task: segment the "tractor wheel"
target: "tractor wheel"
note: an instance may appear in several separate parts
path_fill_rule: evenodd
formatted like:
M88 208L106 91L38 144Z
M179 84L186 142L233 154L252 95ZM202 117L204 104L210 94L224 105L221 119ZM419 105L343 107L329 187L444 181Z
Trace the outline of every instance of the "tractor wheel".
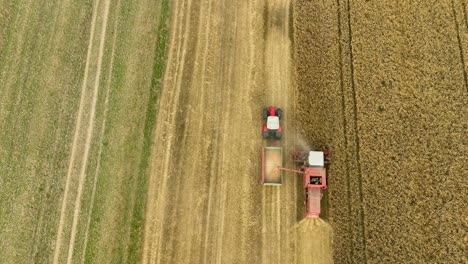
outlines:
M282 118L283 112L281 108L277 108L276 113L276 114L280 120Z
M268 109L267 108L263 108L263 119L266 120L268 116Z
M262 136L264 139L268 139L269 137L269 133L267 132L262 131Z
M282 136L282 132L277 132L279 131L275 132L275 138L279 140L279 138L280 140Z

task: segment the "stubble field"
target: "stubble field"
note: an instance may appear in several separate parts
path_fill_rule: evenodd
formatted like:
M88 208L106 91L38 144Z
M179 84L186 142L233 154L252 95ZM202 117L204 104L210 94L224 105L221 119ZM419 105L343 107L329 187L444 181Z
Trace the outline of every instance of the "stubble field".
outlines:
M301 221L304 213L302 191L299 186L300 180L294 173L285 175L284 185L277 187L260 185L260 157L262 142L261 134L262 120L262 108L266 106L277 106L284 109L285 117L282 124L286 132L282 142L287 152L292 150L296 140L294 116L295 110L294 100L295 96L293 73L292 34L292 6L289 0L261 1L205 1L185 0L172 3L170 12L167 58L162 92L158 104L158 120L156 126L144 235L143 263L331 263L331 229L327 223L317 220ZM286 166L293 167L291 159L285 158Z

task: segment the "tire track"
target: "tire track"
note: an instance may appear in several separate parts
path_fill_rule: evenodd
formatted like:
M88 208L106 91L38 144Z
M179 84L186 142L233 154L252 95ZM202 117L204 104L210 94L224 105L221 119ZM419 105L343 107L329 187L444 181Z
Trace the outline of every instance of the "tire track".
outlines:
M215 164L217 164L218 160L219 151L214 156L210 164L210 177L208 191L208 201L206 217L206 223L204 227L205 235L203 241L204 245L203 258L203 263L207 263L207 255L209 232L211 210L212 204L212 200L214 185L215 174L213 169L216 168ZM204 103L205 93L205 76L208 51L211 22L212 2L208 1L207 21L204 29L205 33L204 44L205 45L202 56L201 76L200 81L200 85L201 89L200 94L200 101ZM218 144L219 134L217 130L214 139L214 148L219 150ZM198 124L199 131L202 129L203 125L206 121L206 116L205 114ZM201 21L198 34L201 35ZM195 61L199 61L196 58ZM197 45L199 48L200 44ZM200 16L201 18L205 16ZM198 51L196 54L198 55Z
M62 244L63 228L65 219L65 215L67 208L67 200L69 192L70 185L72 172L75 159L77 144L79 137L79 133L81 126L81 122L84 105L84 100L86 96L86 87L88 78L90 62L91 58L92 47L94 40L94 34L97 16L97 12L99 7L100 0L94 0L94 4L92 20L90 28L90 35L86 62L84 72L85 70L81 91L81 95L78 113L77 112L78 117L76 123L72 146L70 159L68 167L67 176L65 185L64 196L62 202L60 214L60 218L55 245L53 263L58 264L60 251Z
M468 75L466 69L465 59L464 55L463 46L460 35L460 26L457 20L454 0L451 1L452 10L454 21L456 34L460 57L460 61L462 68L463 78L464 82L465 90L468 94ZM465 9L463 4L463 10L465 13ZM465 14L465 20L466 18L466 12Z
M221 177L220 183L221 187L221 193L219 209L220 214L218 219L219 225L216 244L216 263L220 264L222 263L224 232L226 204L227 200L227 182L225 177ZM232 83L234 68L233 70L234 63L230 62L236 58L236 49L232 46L228 46L228 55L232 52L232 56L228 56L226 64L224 59L222 59L222 68L226 69L226 73L221 76L228 76L226 77L221 77L223 87L225 87ZM232 29L232 38L236 39L238 21L237 7L232 14L233 18L232 23L233 26L225 25L220 30L227 29ZM226 116L223 116L224 122L222 131L229 131L231 116L231 111L225 111ZM231 101L231 89L228 89L226 95L222 98L228 98L224 109L231 109L232 106ZM225 169L227 166L225 165L224 152L220 159L221 169ZM228 142L227 133L223 133L222 142ZM224 32L223 39L229 39L229 32L226 30ZM224 5L223 11L227 12L228 8ZM228 19L224 21L228 24ZM224 82L224 78L226 78L226 82ZM230 49L233 49L231 52Z
M343 126L343 139L344 149L348 149L348 133L346 115L345 91L344 78L344 71L343 58L344 60L342 44L338 44L338 49L339 57L338 55L339 65L340 80L341 98L341 111ZM348 207L348 215L351 215L352 210L351 201L351 178L348 162L345 162L344 164L347 177L346 176L346 180ZM341 41L343 38L342 27L341 8L340 1L336 0L337 12L337 25L338 39ZM350 251L350 259L354 259L354 248L351 244L349 245ZM348 221L349 225L348 228L348 232L352 235L352 221ZM346 151L346 161L351 159Z
M267 190L268 189L264 188L262 190L262 200L261 198L262 204L262 241L262 253L261 257L262 263L264 263L265 264L266 262L267 253L265 249L266 248L266 244L265 241L267 241L266 234L266 229L267 225L266 220L267 213L266 206L266 196Z
M82 257L81 263L84 264L85 260L88 242L89 232L90 223L91 223L92 214L94 207L95 198L97 183L99 176L102 153L104 134L106 127L108 112L108 105L110 92L110 88L112 81L112 75L114 63L115 51L117 37L118 33L117 31L118 27L120 4L120 0L118 0L116 6L116 10L117 16L114 22L113 32L114 34L112 43L112 47L110 64L107 79L105 99L104 106L104 114L102 122L101 129L99 137L100 138L99 142L98 159L93 179L93 184L91 198L91 202L89 208L89 213L86 224L85 235L83 246Z
M180 25L180 29L178 31L180 34L178 39L183 39L183 40L178 47L178 50L176 58L177 64L175 72L175 95L173 98L171 113L172 117L170 124L173 124L170 129L171 133L170 132L169 144L167 152L167 157L165 167L164 175L166 179L169 174L170 163L173 150L172 149L173 144L176 139L173 139L174 132L172 132L176 130L176 118L178 114L177 108L180 106L178 102L180 102L181 96L181 89L182 81L186 59L187 49L186 49L189 36L189 32L191 15L191 6L192 0L187 0L189 1L183 2L187 4L186 10L188 12L184 22L184 9L181 10L182 17ZM163 236L159 236L156 242L156 259L155 263L161 263L162 254L161 254L163 245L162 240ZM176 201L180 201L180 192L176 192ZM182 142L186 141L186 134L184 130ZM170 232L172 233L174 232L175 224ZM173 212L174 214L178 211L174 210ZM166 216L166 211L163 215Z
M355 139L356 147L355 151L356 153L356 157L359 187L360 207L360 218L362 229L362 236L364 263L367 263L367 255L366 234L365 217L364 202L363 193L362 176L362 172L360 158L360 140L358 122L359 118L358 117L357 98L355 85L354 70L354 62L352 40L351 10L350 1L348 0L346 4L347 21L348 35L349 41L348 43L350 64L350 70L351 86L353 98L353 114L355 135Z
M184 53L183 60L185 67L181 68L177 75L176 85L182 90L186 87L186 92L182 94L178 101L178 111L176 120L185 120L182 122L176 122L182 132L177 135L182 138L173 143L179 146L172 154L183 164L185 164L183 171L178 167L174 167L174 173L179 174L184 174L184 171L197 171L201 174L204 168L198 168L197 159L193 159L185 154L184 149L190 149L197 150L200 157L204 156L204 150L201 146L205 146L209 148L211 143L201 144L202 137L197 136L201 131L201 122L198 127L194 122L198 117L197 113L201 113L205 112L206 102L203 101L204 89L202 85L202 94L194 89L194 83L198 83L192 79L200 75L204 78L204 72L198 72L196 66L198 62L200 46L200 34L192 34L195 30L200 33L202 29L203 14L204 3L196 3L189 2L183 37L184 41L183 46ZM195 214L189 219L179 217L190 208L186 208L187 202L192 203L197 212L204 198L190 192L194 185L199 184L201 189L203 185L197 181L193 182L193 177L185 180L178 177L176 181L171 184L174 186L181 186L171 193L175 193L175 204L181 205L171 210L170 218L181 218L179 225L191 225L186 222L195 222L199 215ZM168 238L175 238L170 241L168 246L162 248L161 251L168 252L176 251L177 241L176 237L180 236L179 228L174 225L164 231L162 236ZM201 233L202 225L198 225L197 231L188 231L192 238L187 240L184 246L191 253L194 244L192 240L197 240L196 232ZM175 262L187 262L188 253L183 255L180 261L181 255L169 255L165 261ZM195 97L201 104L194 109L192 102ZM195 43L194 47L188 47L188 43ZM195 53L195 60L190 59ZM158 263L163 261L158 258ZM197 257L192 255L192 258Z
M198 87L193 85L195 76L203 75L203 72L197 73L197 67L194 67L198 60L189 59L193 57L198 58L200 39L199 34L194 34L194 32L200 32L202 26L203 2L191 1L188 4L188 15L185 21L184 33L182 37L184 40L182 48L183 52L180 70L178 72L176 82L179 90L183 90L183 87L187 87L186 92L181 94L177 101L178 109L174 120L180 132L176 138L179 147L175 148L172 154L176 157L180 164L185 164L183 170L178 166L174 166L173 171L181 176L188 171L201 171L196 164L198 160L185 155L185 149L189 149L198 150L199 157L203 155L202 151L198 147L201 137L194 136L199 131L191 126L198 117L193 110L192 102L194 98L199 98ZM175 204L181 205L172 209L172 215L178 218L193 207L186 208L187 201L192 201L194 209L200 206L200 197L196 194L195 196L191 190L193 185L198 184L202 188L201 183L192 178L176 177L171 186L175 189L171 191L174 197ZM169 237L178 237L180 233L177 225L172 225L170 229L162 235ZM162 248L162 251L177 251L177 239L173 239ZM174 263L175 259L186 264L188 254L184 254L182 260L179 259L180 255L170 256L169 261ZM181 225L191 225L186 222L194 222L198 215L193 215L193 217L181 219ZM192 239L187 239L184 248L190 249L192 244ZM198 237L193 234L194 231L189 232L195 240ZM207 112L203 110L205 106L201 105L200 113ZM196 44L189 48L188 42Z
M142 262L144 263L155 262L153 260L156 256L157 252L153 251L155 239L158 234L156 231L159 230L162 221L156 222L155 215L158 212L162 210L160 217L164 219L164 209L160 209L159 205L165 202L166 191L167 182L166 175L162 175L162 183L158 185L161 188L156 188L157 179L150 179L149 184L148 197L156 197L156 199L150 199L148 203L146 214L149 222L145 224L145 231ZM167 59L165 72L171 72L172 65L175 49L180 50L174 45L170 44L174 42L179 23L180 17L184 8L178 8L179 1L175 1L173 6L171 6L171 14L170 16L173 20L169 26L171 34L168 40L168 44ZM166 118L161 122L157 122L156 133L155 137L158 137L158 130L162 134L162 138L165 138L166 134L164 127L162 127L160 123L171 124L167 119L173 119L169 111L163 106L159 106L157 107L163 111L158 112L158 116L162 116ZM170 145L170 138L166 140L166 144L165 154L162 160L163 167L161 169L168 165L171 146ZM162 95L159 104L160 105L167 95L170 103L174 100L173 95L169 92L171 87L163 87ZM167 83L168 79L168 74L165 73L163 83ZM155 167L151 171L150 175L155 175L155 171L159 169Z
M20 60L16 60L14 64L4 63L0 69L0 79L6 88L0 89L0 98L8 98L15 97L15 103L11 103L11 106L10 106L5 103L0 103L0 120L2 120L0 127L0 131L3 131L7 125L7 121L11 119L11 115L17 112L16 109L22 94L23 89L16 91L12 88L15 81L14 79L16 76L7 73L11 72L10 68L22 68ZM20 36L14 41L15 45L11 44L1 49L9 50L9 46L13 46L15 49L9 52L10 54L14 53L11 57L19 58L21 52L26 44L25 36L27 36L27 25L32 16L31 12L36 8L31 6L34 2L29 2L24 8L26 10L23 16L25 19L19 18L19 14L24 12L17 11L14 18L16 20L20 20L22 24L18 25L15 21L15 27L19 27L18 33L15 35ZM3 61L12 61L7 59L8 58L7 53L2 50L0 58L6 57ZM29 68L32 65L28 65ZM7 109L11 107L11 110Z
M94 85L93 97L92 101L91 112L88 122L87 136L86 138L84 155L79 177L78 194L75 201L75 205L73 219L70 242L69 247L68 255L67 264L71 263L73 254L79 216L81 209L82 191L83 193L84 184L86 176L86 170L88 163L88 159L91 142L94 126L94 122L96 111L96 107L100 82L102 62L104 52L106 32L107 32L107 26L110 4L110 0L106 0L104 13L103 20L103 25L101 31L101 35L99 47L98 60L97 68Z
M282 189L276 189L274 193L274 196L276 196L276 200L274 203L274 211L276 215L276 239L273 241L277 244L275 246L275 250L277 254L276 263L281 263L281 254L282 250L281 243L282 242L281 235L281 223L282 225L281 216L281 193Z
M465 26L465 32L468 32L468 18L466 4L464 0L461 0L463 17L464 22Z

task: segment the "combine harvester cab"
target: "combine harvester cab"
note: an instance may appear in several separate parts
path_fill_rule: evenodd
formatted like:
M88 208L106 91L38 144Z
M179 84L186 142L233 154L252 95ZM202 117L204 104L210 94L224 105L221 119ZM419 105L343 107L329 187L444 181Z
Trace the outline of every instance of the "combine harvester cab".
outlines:
M262 147L262 165L261 184L266 185L282 185L283 181L283 172L277 167L281 167L283 162L283 149L280 147Z

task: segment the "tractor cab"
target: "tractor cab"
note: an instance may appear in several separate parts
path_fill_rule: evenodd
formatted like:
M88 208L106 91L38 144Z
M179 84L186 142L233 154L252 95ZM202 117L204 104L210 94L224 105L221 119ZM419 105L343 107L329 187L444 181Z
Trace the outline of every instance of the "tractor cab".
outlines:
M263 124L262 136L265 140L271 138L279 140L282 136L282 128L280 124L280 121L282 117L282 113L283 113L281 108L271 107L267 108L263 108L263 119L267 122Z
M270 130L278 130L280 126L279 121L279 117L277 116L268 116L267 119L267 129Z

